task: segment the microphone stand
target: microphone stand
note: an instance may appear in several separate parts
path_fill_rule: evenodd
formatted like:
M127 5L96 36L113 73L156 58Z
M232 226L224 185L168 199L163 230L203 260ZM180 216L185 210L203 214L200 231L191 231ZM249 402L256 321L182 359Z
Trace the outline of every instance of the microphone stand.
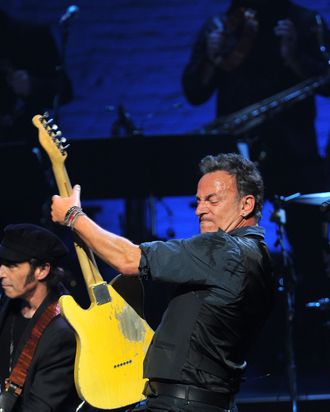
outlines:
M53 103L53 115L56 125L59 121L59 108L64 86L64 79L66 63L66 53L68 41L69 29L69 21L64 21L63 23L59 23L61 28L60 33L61 33L60 46L60 64L56 68L58 79L57 93L54 98Z
M291 412L298 412L298 403L297 380L296 366L293 336L293 326L295 315L295 290L296 276L292 260L290 255L284 244L286 217L286 215L283 204L301 195L298 193L285 198L281 196L275 196L274 209L269 219L277 224L277 239L274 246L280 246L280 251L282 262L282 273L280 276L279 284L280 284L279 290L285 294L286 333L287 368L287 372L289 381L289 385L291 405Z

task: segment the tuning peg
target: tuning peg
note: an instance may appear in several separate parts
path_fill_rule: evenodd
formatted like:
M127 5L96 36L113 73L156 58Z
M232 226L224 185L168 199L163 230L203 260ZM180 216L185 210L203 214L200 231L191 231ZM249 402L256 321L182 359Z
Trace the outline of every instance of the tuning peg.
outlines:
M57 131L58 129L58 125L57 124L53 124L51 128L53 131Z
M53 123L54 119L50 118L51 119L47 120L46 124L49 125Z
M60 141L62 144L67 142L67 139L65 137L61 137Z
M61 138L62 137L62 133L59 129L55 134L56 139L57 138Z
M62 146L62 149L65 150L71 145L69 144L65 145L67 146Z

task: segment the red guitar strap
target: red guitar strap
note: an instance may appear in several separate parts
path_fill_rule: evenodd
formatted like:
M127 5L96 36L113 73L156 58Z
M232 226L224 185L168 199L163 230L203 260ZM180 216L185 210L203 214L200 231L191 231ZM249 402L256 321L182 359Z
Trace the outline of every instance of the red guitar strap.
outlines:
M57 301L50 304L45 310L42 314L33 328L30 336L24 347L21 352L15 366L11 372L10 376L5 381L5 390L14 393L17 397L21 394L25 381L27 374L28 369L32 361L37 345L42 334L53 318L60 314L60 309Z

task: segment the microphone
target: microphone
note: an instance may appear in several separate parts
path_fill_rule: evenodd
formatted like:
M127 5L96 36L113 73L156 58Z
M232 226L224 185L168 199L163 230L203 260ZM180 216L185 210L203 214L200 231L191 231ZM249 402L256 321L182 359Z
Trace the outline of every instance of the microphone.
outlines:
M320 205L320 211L325 213L326 212L330 211L330 199L324 202Z
M65 12L61 17L59 21L59 24L62 25L68 25L78 14L80 10L78 6L74 5L70 5Z

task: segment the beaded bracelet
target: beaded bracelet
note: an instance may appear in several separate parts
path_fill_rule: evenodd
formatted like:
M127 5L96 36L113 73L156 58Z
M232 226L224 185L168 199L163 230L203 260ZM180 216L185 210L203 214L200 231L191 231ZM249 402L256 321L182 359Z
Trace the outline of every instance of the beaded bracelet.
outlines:
M64 224L69 227L73 230L75 222L79 216L85 215L85 213L83 212L81 207L77 206L71 206L66 213L64 220Z
M73 231L74 227L76 221L79 216L82 216L87 215L81 210L79 211L77 211L77 212L73 217L70 222L69 226Z
M64 218L64 224L67 226L69 226L69 223L71 219L73 214L74 214L78 211L82 209L81 208L77 206L71 206L67 211Z

